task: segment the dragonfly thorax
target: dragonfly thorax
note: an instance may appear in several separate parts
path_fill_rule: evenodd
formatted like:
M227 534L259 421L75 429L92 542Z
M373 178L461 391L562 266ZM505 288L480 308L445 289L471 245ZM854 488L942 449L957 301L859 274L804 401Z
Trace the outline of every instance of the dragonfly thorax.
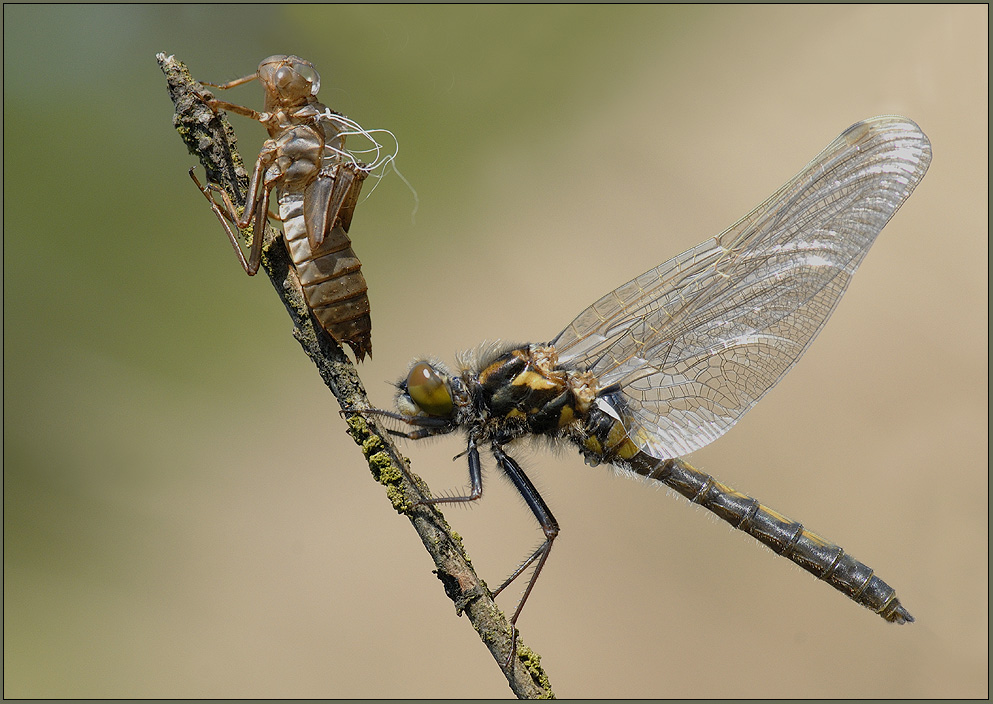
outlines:
M596 384L591 374L558 367L555 348L548 345L528 345L496 353L456 375L450 374L437 364L423 361L414 364L405 380L398 385L397 409L417 425L426 425L422 421L448 421L438 425L438 433L450 432L458 428L468 431L477 441L489 440L502 444L526 435L539 435L574 439L582 445L588 434L586 427L593 416L603 415L593 405L596 395Z

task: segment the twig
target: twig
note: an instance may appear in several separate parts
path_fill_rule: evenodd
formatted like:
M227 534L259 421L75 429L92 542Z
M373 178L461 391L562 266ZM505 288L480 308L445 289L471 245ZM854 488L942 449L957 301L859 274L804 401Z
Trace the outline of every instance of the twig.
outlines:
M386 487L386 493L395 510L409 519L435 564L437 575L459 616L464 612L507 678L512 690L518 698L547 698L554 697L539 656L517 639L517 652L509 664L505 664L511 641L510 624L472 568L458 536L453 533L441 513L433 506L415 505L420 498L430 496L429 487L411 471L388 435L376 420L356 412L371 407L356 369L339 346L313 323L285 248L280 244L280 236L267 226L264 238L262 265L294 323L293 335L317 367L322 379L341 405L351 437L361 447L374 478ZM244 165L237 151L235 134L223 111L216 114L203 101L207 89L192 79L185 64L160 52L155 58L167 79L169 93L175 106L174 125L192 154L198 157L210 180L222 187L240 207L244 205L248 180Z

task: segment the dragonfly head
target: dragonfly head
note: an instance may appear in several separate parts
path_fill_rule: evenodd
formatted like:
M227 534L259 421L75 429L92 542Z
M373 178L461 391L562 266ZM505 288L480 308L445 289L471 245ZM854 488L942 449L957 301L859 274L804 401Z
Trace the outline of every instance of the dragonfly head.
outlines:
M269 92L278 97L281 102L291 105L306 101L310 97L316 95L320 88L320 77L314 66L308 61L292 55L276 55L267 58L260 63L257 74L260 80Z
M437 418L451 418L455 415L457 402L456 398L462 397L461 382L436 366L426 361L419 361L413 365L404 381L399 384L399 391L396 401L398 410L405 416L427 416Z

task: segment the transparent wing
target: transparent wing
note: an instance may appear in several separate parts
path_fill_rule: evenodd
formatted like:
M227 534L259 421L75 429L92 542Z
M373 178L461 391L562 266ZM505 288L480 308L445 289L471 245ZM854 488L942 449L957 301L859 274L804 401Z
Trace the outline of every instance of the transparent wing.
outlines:
M829 317L876 236L921 180L931 160L930 142L915 123L905 118L886 115L854 124L770 198L728 230L612 291L584 311L553 341L561 364L594 372L603 395L596 401L601 409L622 421L629 435L642 450L658 458L670 458L696 450L723 434L793 367Z

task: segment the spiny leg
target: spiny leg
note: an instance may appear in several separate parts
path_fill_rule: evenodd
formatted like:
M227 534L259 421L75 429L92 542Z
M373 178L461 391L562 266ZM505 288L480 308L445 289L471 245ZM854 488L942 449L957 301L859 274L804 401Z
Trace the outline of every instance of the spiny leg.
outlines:
M493 593L494 598L508 586L530 566L537 562L522 596L510 620L512 635L511 647L505 664L509 664L516 650L517 632L516 623L544 565L548 558L552 544L559 532L559 526L547 505L523 470L517 462L503 451L499 445L494 444L492 450L498 465L510 479L534 514L540 525L545 536L545 540Z
M398 413L377 408L347 408L338 412L343 417L349 413L361 416L369 415L383 417L398 421L410 426L416 426L418 430L407 432L387 427L387 432L391 435L414 440L452 432L455 428L450 420L424 416L409 416Z
M470 494L462 496L453 496L422 499L414 505L433 505L443 503L465 503L477 500L482 496L482 480L481 463L478 450L474 439L470 437L466 453L468 461L470 480Z

